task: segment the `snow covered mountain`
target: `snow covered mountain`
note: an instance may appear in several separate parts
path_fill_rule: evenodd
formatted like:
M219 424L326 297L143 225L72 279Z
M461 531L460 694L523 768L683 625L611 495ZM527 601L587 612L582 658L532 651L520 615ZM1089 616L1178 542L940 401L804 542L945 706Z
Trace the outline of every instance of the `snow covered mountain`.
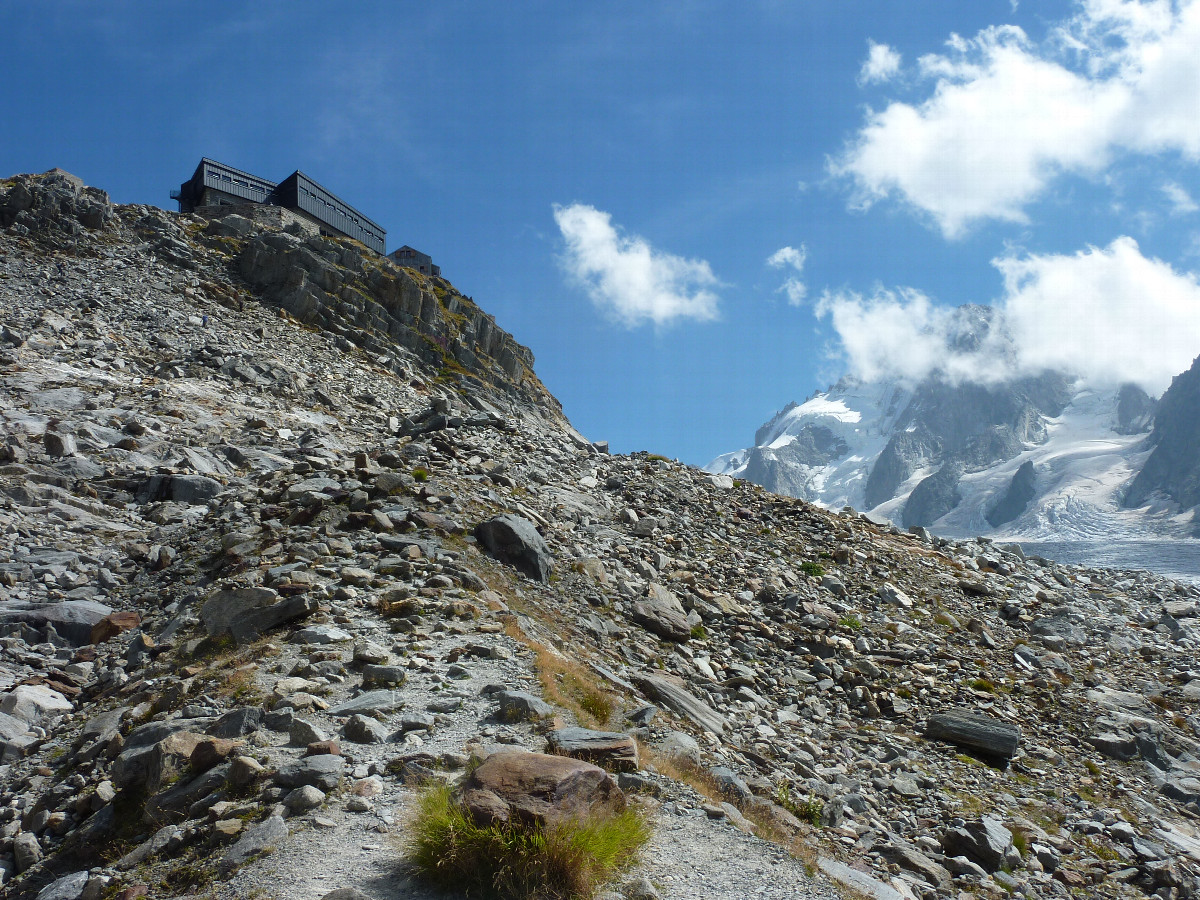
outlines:
M1195 533L1192 510L1200 500L1200 462L1192 437L1200 417L1200 360L1166 394L1159 422L1155 424L1156 402L1139 388L1096 389L1056 371L992 384L949 384L935 375L910 388L898 382L865 383L848 377L800 404L789 404L758 430L753 447L722 455L705 467L710 471L743 478L783 494L812 500L833 508L848 506L882 516L904 526L922 525L946 536L986 535L1034 540L1138 539L1148 535L1189 536ZM977 340L989 321L985 307L964 307L963 312L976 328L966 330L964 340Z

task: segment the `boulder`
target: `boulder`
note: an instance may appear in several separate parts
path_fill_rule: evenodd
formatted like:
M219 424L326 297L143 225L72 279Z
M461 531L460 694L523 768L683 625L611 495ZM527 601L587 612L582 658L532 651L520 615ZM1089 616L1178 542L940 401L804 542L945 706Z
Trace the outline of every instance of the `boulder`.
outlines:
M723 734L727 726L725 718L681 687L661 677L649 674L632 676L632 680L647 698L692 721L703 729L719 736Z
M950 857L965 855L989 872L995 872L1003 866L1010 852L1014 850L1013 835L998 818L984 815L980 820L947 830L943 835L941 842L945 854Z
M76 646L82 646L91 642L92 628L113 611L109 606L90 600L67 600L36 606L26 603L14 602L0 604L0 623L21 622L39 630L51 624L57 634Z
M222 874L227 874L254 857L276 847L288 837L288 828L282 817L275 815L247 829L236 842L225 853L217 866Z
M319 608L317 598L297 595L272 603L279 594L268 588L249 587L216 592L201 608L200 617L209 635L214 636L229 632L239 644L248 643L264 633L291 621L307 617Z
M1019 727L1000 720L962 709L958 709L931 716L926 727L925 734L926 739L946 741L976 752L986 757L1008 761L1016 751L1020 741L1021 731Z
M537 697L522 691L500 691L495 696L500 705L499 716L503 721L512 722L531 721L548 717L554 715L554 708Z
M328 714L332 716L352 715L357 713L368 714L374 712L389 712L401 709L404 705L403 699L397 691L391 690L375 690L366 692L334 706L328 710Z
M681 603L675 595L666 588L653 582L648 587L647 596L633 603L632 618L638 624L665 640L683 642L688 640L691 630Z
M553 753L595 763L610 771L635 771L638 767L638 752L636 743L632 737L624 733L596 731L578 727L568 727L551 732L548 737L550 748Z
M31 724L36 724L51 716L68 713L74 708L71 702L60 693L44 685L33 685L23 684L17 686L0 700L0 712L15 719Z
M552 568L552 555L547 544L532 522L514 514L504 514L480 523L475 530L475 536L491 556L502 562L511 565L531 578L546 583Z
M272 778L280 786L292 788L308 785L317 787L327 792L335 789L340 782L345 765L345 761L340 755L320 754L299 759L281 766Z
M594 764L565 757L519 751L504 751L493 754L466 778L460 791L460 803L478 824L485 825L497 822L513 822L530 825L552 825L566 819L619 814L625 807L625 796L609 774Z

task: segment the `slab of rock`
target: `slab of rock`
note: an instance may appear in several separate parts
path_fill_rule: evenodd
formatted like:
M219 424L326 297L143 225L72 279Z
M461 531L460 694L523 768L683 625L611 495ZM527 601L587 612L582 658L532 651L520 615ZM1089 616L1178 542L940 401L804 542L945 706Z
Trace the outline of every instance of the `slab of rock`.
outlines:
M619 814L625 807L625 796L609 774L591 763L560 756L518 751L503 751L493 754L466 778L460 792L460 801L464 809L481 825L510 821L533 825L552 825L565 819Z
M830 858L820 857L818 863L819 869L831 879L872 900L907 900L905 894L867 873Z
M18 720L31 724L36 724L51 716L69 713L73 708L72 703L62 694L44 685L33 685L23 684L16 687L6 695L0 703L0 712Z
M92 628L113 611L109 606L90 600L67 600L43 605L35 605L19 602L0 603L0 623L22 622L38 629L51 625L58 634L76 646L82 646L91 642Z
M58 878L43 888L36 896L36 900L80 900L90 877L89 872L85 870L68 874Z
M579 727L570 727L552 731L547 738L553 753L595 763L610 771L635 771L638 767L638 752L636 743L630 735L618 732L595 731Z
M548 546L533 522L514 514L504 514L480 523L475 530L475 536L490 555L507 564L511 565L531 578L544 583L548 582L553 558Z
M994 872L1000 869L1014 845L1012 834L998 818L986 815L980 819L948 830L943 834L941 844L947 857L965 855L989 872Z
M984 756L1002 760L1009 760L1016 751L1020 741L1021 731L1019 727L997 719L962 709L957 709L929 717L925 732L926 739L946 741L976 752Z
M208 634L212 637L228 632L240 643L252 641L260 634L289 622L306 617L316 611L319 605L317 599L306 596L294 596L278 601L279 594L271 588L243 587L215 592L202 606L199 614Z
M384 724L370 717L360 714L354 714L347 722L343 728L343 736L351 742L364 744L383 743L388 740L389 730Z
M248 828L234 844L223 855L218 867L222 874L227 874L243 864L251 858L276 847L288 837L288 827L281 816L271 816L262 822Z
M661 677L653 675L635 675L631 679L647 698L692 721L703 729L719 736L723 734L728 725L725 718L681 687Z
M272 779L281 786L293 788L311 784L327 792L335 789L340 782L346 761L339 755L322 754L299 759L281 766Z
M500 703L499 716L503 721L510 722L533 721L554 715L554 708L544 701L528 693L520 691L500 691L494 697Z
M666 588L656 583L650 583L646 597L634 602L632 610L632 617L635 622L665 640L683 642L689 639L691 631L682 605L676 596Z
M402 708L404 704L401 694L393 690L375 690L366 692L354 698L342 702L329 709L328 714L333 716L352 715L357 713L368 714L374 712L391 712Z

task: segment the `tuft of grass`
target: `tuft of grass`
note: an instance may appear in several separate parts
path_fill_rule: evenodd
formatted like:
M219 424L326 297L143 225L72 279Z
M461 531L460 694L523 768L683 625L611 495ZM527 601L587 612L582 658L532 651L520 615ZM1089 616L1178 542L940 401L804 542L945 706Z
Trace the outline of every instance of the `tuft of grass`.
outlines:
M863 623L856 616L850 615L842 616L838 621L838 625L844 627L857 631L863 629Z
M536 671L543 689L544 698L551 703L571 711L583 727L602 728L608 724L616 710L617 701L615 696L603 688L597 676L583 664L560 654L543 644L524 634L512 619L505 624L505 633L528 647L534 654Z
M416 870L440 887L470 896L544 900L585 900L618 871L632 863L650 836L650 825L642 814L632 808L606 819L572 820L548 828L508 824L478 825L454 802L448 785L434 785L420 798L406 855Z
M707 640L708 636L707 630L702 623L698 623L690 628L690 639L699 640Z
M426 482L428 479L430 474L427 468L421 467L415 467L412 472L412 477L418 482Z
M824 566L817 562L813 561L805 561L800 564L800 569L802 573L814 577L822 577L825 573Z
M989 693L996 694L996 687L994 683L987 679L981 678L970 681L970 687L974 690Z

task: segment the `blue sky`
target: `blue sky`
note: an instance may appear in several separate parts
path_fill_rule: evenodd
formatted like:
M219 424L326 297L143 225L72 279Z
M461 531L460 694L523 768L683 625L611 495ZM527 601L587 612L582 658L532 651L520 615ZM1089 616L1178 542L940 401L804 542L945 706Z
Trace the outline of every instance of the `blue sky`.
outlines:
M563 3L45 2L0 7L0 92L8 115L0 139L2 174L62 167L111 192L115 201L161 204L205 155L275 180L299 167L387 228L389 249L408 243L432 255L446 276L535 352L538 371L580 431L621 451L648 449L698 464L750 442L754 429L790 399L800 400L848 371L867 377L920 378L934 368L977 380L1061 365L1098 384L1134 381L1157 393L1200 352L1200 0L905 0L761 0L757 2ZM966 302L996 303L1023 349L1012 359L948 357L945 309Z

